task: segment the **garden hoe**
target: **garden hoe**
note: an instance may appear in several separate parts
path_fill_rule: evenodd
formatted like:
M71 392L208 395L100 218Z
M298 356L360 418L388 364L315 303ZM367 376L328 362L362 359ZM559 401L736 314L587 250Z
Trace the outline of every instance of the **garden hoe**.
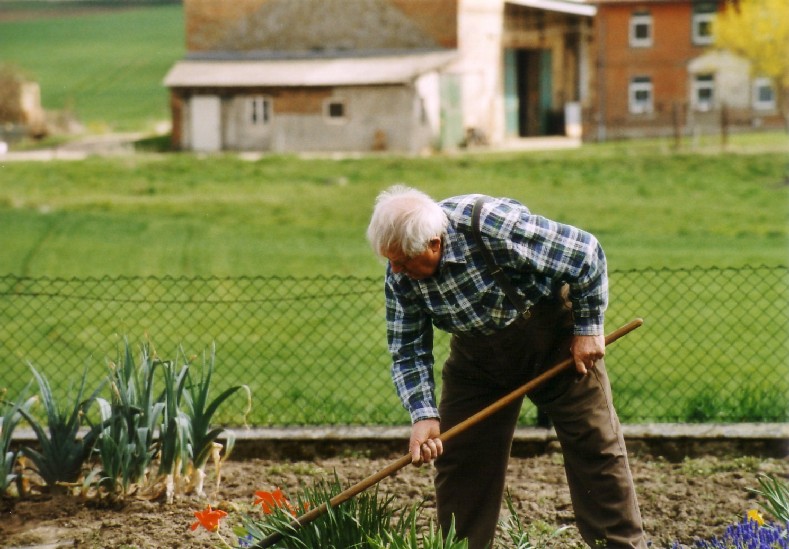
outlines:
M440 440L444 442L494 414L541 385L561 372L574 364L573 357L565 359L510 393L440 435ZM350 487L321 505L310 510L292 521L289 526L296 530L320 517L327 512L328 506L336 507L388 477L411 463L411 454L407 453L381 470ZM643 324L643 319L637 318L624 325L606 336L605 341L606 346L614 342ZM283 538L283 533L275 532L262 540L254 547L259 548L269 548Z

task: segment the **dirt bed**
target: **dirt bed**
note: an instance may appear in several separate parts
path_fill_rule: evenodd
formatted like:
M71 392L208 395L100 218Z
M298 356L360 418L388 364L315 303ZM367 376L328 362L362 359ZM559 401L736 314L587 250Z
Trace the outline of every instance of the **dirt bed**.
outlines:
M112 505L80 500L77 496L40 496L20 500L0 500L0 547L49 547L208 548L217 546L218 539L200 528L194 532L188 528L194 520L193 512L204 507L207 500L189 496L180 497L172 504L131 499L124 503ZM668 547L674 539L689 543L695 538L721 534L725 526L739 520L748 509L757 507L757 501L749 489L758 487L758 473L788 474L787 463L779 459L709 457L685 460L678 463L643 456L630 458L646 528L655 547ZM339 457L296 462L263 460L228 461L222 468L222 483L214 496L215 482L208 478L209 502L232 513L235 506L246 506L252 502L254 491L281 487L285 493L295 494L300 485L310 486L314 478L330 478L335 471L344 484L353 483L383 468L400 455L389 458ZM550 453L536 457L512 459L508 478L510 490L524 522L542 521L555 527L573 523L573 512L565 482L561 454ZM422 499L429 514L434 508L431 468L408 467L380 484L382 492L393 494L404 507ZM581 540L573 527L571 540L563 539L562 548L575 546Z

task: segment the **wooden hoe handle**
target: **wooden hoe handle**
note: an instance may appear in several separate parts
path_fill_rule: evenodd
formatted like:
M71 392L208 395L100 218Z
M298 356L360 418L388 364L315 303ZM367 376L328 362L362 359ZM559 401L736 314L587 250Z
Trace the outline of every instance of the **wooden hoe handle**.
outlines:
M442 441L446 441L492 415L528 393L574 364L574 359L570 356L500 399L489 405L465 420L444 432L438 438ZM336 507L388 477L411 463L411 456L409 452L384 468L343 491L329 500L328 504L324 503L312 509L293 520L289 525L295 530L315 520L327 512L328 506ZM644 319L636 318L612 332L605 337L605 345L609 345L642 325ZM256 548L268 548L282 539L284 535L276 531L265 538L255 545Z

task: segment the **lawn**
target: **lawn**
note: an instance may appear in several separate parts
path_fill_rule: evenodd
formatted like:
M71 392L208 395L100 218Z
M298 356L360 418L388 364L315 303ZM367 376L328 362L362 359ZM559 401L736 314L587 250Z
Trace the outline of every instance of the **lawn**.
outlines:
M659 146L631 151L624 144L588 145L579 150L547 153L443 156L428 158L382 157L334 160L273 156L250 162L231 155L203 158L183 154L138 156L118 159L92 159L82 162L4 163L0 188L0 223L9 229L0 233L0 273L41 276L168 275L266 276L379 275L381 267L368 248L363 236L375 195L385 186L400 182L419 187L438 198L453 194L479 192L519 199L537 213L587 229L599 237L608 254L611 268L773 265L786 263L787 225L786 155L778 153L722 154L661 152Z
M167 71L185 52L183 6L170 2L4 2L0 10L0 61L10 63L40 85L43 108L49 111L71 113L90 131L150 131L159 123L169 120L168 93L162 82Z

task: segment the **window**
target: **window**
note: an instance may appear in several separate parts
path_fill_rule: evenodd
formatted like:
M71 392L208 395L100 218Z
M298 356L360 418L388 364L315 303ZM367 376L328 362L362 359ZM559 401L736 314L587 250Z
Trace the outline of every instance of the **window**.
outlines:
M629 42L631 47L648 47L652 46L652 28L653 26L651 13L634 13L631 17L630 21Z
M261 96L251 97L248 103L248 112L247 119L249 123L254 126L260 126L269 124L271 120L272 108L272 102L270 97Z
M347 107L345 101L340 99L332 99L324 102L324 115L327 121L337 123L347 122Z
M776 100L774 87L771 79L764 77L759 77L754 80L753 87L753 108L756 110L774 110L776 107Z
M633 114L644 114L653 112L653 85L650 77L640 76L631 79L629 86L629 111Z
M692 43L695 45L707 45L712 44L714 40L713 29L713 23L716 10L716 6L715 2L703 1L697 0L694 4L692 18Z
M691 102L695 109L699 111L710 111L714 106L715 96L714 92L715 86L714 75L710 74L700 74L694 76L692 91L693 96Z
M712 30L712 26L714 17L714 13L694 13L692 21L692 40L694 45L708 45L714 42L714 36Z

